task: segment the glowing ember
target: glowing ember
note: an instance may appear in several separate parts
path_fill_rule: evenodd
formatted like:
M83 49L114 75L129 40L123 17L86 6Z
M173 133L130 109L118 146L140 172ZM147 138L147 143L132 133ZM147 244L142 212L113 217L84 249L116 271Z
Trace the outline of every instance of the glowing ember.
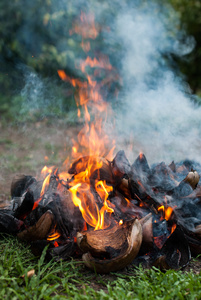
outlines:
M47 239L48 241L52 241L57 239L61 236L60 233L56 232L53 232L53 233L49 235Z
M168 206L169 207L165 207L164 205L160 205L162 206L158 207L158 211L161 212L162 212L162 220L163 218L166 219L168 221L171 217L173 212L173 208Z
M120 220L119 223L119 225L122 225L123 224L123 220Z

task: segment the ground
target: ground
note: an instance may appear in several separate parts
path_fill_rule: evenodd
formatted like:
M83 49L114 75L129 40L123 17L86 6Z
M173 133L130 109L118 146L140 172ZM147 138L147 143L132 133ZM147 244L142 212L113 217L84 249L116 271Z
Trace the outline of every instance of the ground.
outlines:
M44 165L55 165L60 168L67 157L68 157L71 151L71 139L77 135L80 127L78 124L73 126L63 122L50 122L45 120L40 122L35 123L21 124L17 126L10 125L6 126L1 126L0 137L0 205L3 206L9 203L10 197L10 189L11 183L15 175L22 174L37 176L40 172ZM188 266L182 271L188 273L192 271L194 274L199 276L201 268L201 262L199 258L195 260L192 260ZM106 290L105 286L98 283L95 275L94 279L90 279L90 287L96 290ZM114 275L108 275L101 278L105 281L112 282L114 278ZM129 268L121 272L121 276L125 277L130 273Z
M50 166L54 165L58 167L61 167L63 163L70 154L71 152L71 139L77 135L80 126L72 126L63 122L49 122L45 119L44 121L35 123L21 124L17 126L10 125L6 126L1 126L0 131L0 202L10 200L10 188L12 180L16 175L21 174L36 176L40 174L41 169L46 165Z

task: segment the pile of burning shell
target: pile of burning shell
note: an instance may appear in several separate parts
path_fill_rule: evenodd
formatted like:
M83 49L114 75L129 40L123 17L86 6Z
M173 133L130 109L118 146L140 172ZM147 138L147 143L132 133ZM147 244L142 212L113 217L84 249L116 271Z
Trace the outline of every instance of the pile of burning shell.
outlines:
M11 188L12 200L10 206L0 210L0 232L16 235L20 240L29 242L34 254L39 255L48 244L47 258L64 259L81 256L86 266L101 273L119 270L130 264L138 265L140 263L148 267L153 265L165 269L171 268L178 269L187 265L191 257L191 253L195 255L201 253L201 189L199 185L199 173L201 169L200 164L195 164L198 172L194 171L195 163L188 161L179 164L171 163L168 167L164 162L150 167L144 155L140 154L131 166L123 151L119 151L112 161L93 156L82 157L74 162L68 171L67 177L57 169L45 169L44 180L37 180L31 176L18 176L13 182Z
M190 161L185 161L179 164L171 163L168 167L164 162L150 167L144 155L140 154L133 164L130 164L123 151L119 151L114 158L113 153L115 144L107 130L104 130L103 124L107 124L107 118L112 116L110 102L103 99L113 90L116 82L121 82L116 69L110 64L109 58L97 51L97 56L92 58L88 54L92 54L90 41L95 39L101 31L101 27L96 25L92 16L81 13L80 18L76 20L70 33L79 35L82 49L88 56L74 67L82 73L82 79L71 78L62 70L58 70L58 75L75 89L75 99L78 110L78 116L85 119L84 125L78 135L77 140L73 140L72 154L74 161L66 173L54 168L45 168L41 171L44 177L40 180L30 176L21 175L14 179L11 188L11 202L9 206L0 210L0 232L16 235L19 239L31 243L33 254L40 255L47 244L47 259L67 259L71 257L81 257L88 267L102 273L119 270L130 264L150 266L154 265L164 269L173 268L178 269L187 265L192 255L201 253L201 190L199 185L199 174L201 170L201 166ZM115 88L114 95L119 93Z

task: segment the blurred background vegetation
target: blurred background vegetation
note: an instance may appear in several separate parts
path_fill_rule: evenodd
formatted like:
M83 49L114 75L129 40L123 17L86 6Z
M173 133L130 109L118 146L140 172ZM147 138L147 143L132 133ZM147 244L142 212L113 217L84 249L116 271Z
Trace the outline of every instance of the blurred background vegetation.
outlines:
M78 57L82 57L83 53L80 47L81 37L77 35L70 36L69 31L74 21L80 14L81 9L85 11L95 7L97 1L110 13L103 15L105 20L101 20L102 24L107 24L110 18L114 16L119 7L119 1L113 0L111 6L107 0L74 1L54 0L37 0L33 1L25 0L14 0L10 2L6 0L0 0L0 88L1 92L0 97L0 121L5 120L18 120L25 121L31 118L35 119L50 116L61 116L67 112L75 108L72 88L60 80L57 74L57 69L63 69L68 75L77 77L77 69L75 74L75 70L74 66ZM189 37L193 38L194 48L190 53L180 56L171 53L167 58L169 64L176 72L180 72L189 85L193 93L200 97L201 93L201 0L155 0L163 9L167 5L172 5L179 17L180 22L178 24L179 29L186 32ZM115 56L112 48L107 47L103 49L118 69L118 55ZM104 41L103 37L100 35L93 45L92 40L92 50L98 51ZM138 0L139 5L145 5L148 0ZM121 45L116 45L119 55L121 52ZM131 0L124 1L130 4Z

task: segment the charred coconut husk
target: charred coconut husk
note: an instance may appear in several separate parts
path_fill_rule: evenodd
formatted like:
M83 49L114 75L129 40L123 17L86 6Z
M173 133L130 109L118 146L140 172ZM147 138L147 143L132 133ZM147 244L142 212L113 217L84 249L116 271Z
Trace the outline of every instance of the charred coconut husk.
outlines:
M173 162L168 166L164 163L150 167L144 155L140 154L133 164L130 164L123 151L119 151L111 162L101 157L89 156L81 157L72 164L65 180L57 169L48 170L43 180L38 180L30 176L20 175L14 179L11 188L11 201L10 206L0 210L0 232L16 235L20 240L31 243L31 248L34 254L41 254L45 246L49 245L47 252L47 258L64 259L71 257L82 257L86 266L100 273L106 273L119 270L146 257L146 265L150 266L154 265L163 269L173 268L178 269L185 267L191 258L191 252L196 255L201 253L201 190L199 173L201 169L200 165L189 161L179 165Z
M137 255L139 251L141 245L142 239L142 230L140 222L136 219L131 220L133 221L128 222L122 226L116 225L115 228L110 229L93 234L88 233L84 234L78 234L79 243L79 247L85 252L82 257L84 262L86 266L93 270L99 273L107 273L123 269L125 267L131 263ZM94 254L92 257L92 253Z

